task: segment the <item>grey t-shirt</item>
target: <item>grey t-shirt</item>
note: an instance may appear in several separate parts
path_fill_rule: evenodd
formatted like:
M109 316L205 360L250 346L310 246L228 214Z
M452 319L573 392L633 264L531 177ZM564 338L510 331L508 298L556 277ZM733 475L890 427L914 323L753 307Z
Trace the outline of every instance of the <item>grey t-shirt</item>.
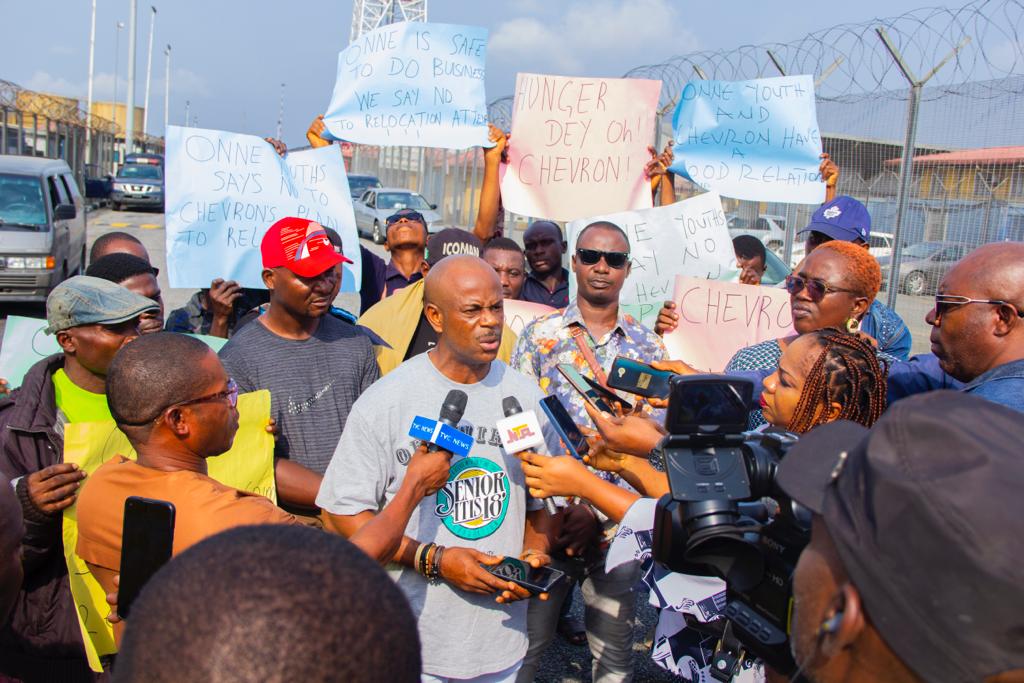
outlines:
M528 497L519 460L503 450L495 424L503 417L502 398L514 395L525 410L535 410L549 447L538 452L561 453L560 441L538 407L543 395L534 381L498 360L492 362L489 373L481 382L467 386L450 380L435 368L427 352L407 361L373 385L356 403L320 488L316 504L334 514L353 515L366 510L378 511L392 499L402 483L406 465L419 443L407 435L416 415L437 419L444 398L451 389L460 389L468 395L467 407L458 428L475 438L468 457L453 456L448 487L424 499L412 516L404 533L421 542L434 542L447 547L460 546L500 555L518 556L522 553L526 511L543 508L541 502ZM405 593L418 620L424 672L439 677L469 678L510 668L524 657L527 647L526 600L503 606L494 602L495 596L463 592L442 581L432 585L412 569L392 567L392 576Z
M367 387L380 377L370 340L352 325L331 315L324 315L315 333L307 340L285 339L271 332L257 319L238 330L221 350L219 355L228 372L236 381L241 392L268 389L271 393L271 414L277 421L280 435L275 447L275 456L288 458L320 474L326 470L354 403Z

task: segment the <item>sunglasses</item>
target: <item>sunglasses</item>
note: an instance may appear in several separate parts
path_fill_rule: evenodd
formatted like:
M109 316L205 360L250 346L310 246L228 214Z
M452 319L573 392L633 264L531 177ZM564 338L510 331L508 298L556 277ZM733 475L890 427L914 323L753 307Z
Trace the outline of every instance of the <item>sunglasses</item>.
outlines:
M423 216L419 212L413 211L407 211L397 214L393 214L386 219L386 226L389 226L397 222L402 219L406 219L408 221L416 221L426 225L426 222Z
M936 295L934 308L935 313L933 326L937 326L941 323L941 318L954 307L970 304L977 303L1001 306L1004 305L1008 306L1015 312L1018 317L1024 318L1024 312L1021 311L1013 304L1004 300L994 300L974 299L963 296L939 294L941 295Z
M800 292L806 289L809 298L815 303L821 302L828 293L845 292L849 293L851 290L839 288L830 285L822 280L813 278L808 278L792 275L788 275L785 281L785 289L792 295L796 295Z
M190 405L226 399L229 406L233 408L237 407L237 403L239 392L239 388L235 380L229 378L226 389L222 391L169 405L160 410L159 414L154 419L150 421L131 423L125 422L124 424L131 426L140 426L152 422L159 422L165 413L169 410Z
M628 252L612 252L581 248L577 248L576 253L577 257L583 265L590 266L596 265L603 258L608 266L612 268L619 269L623 268L628 261L630 256Z

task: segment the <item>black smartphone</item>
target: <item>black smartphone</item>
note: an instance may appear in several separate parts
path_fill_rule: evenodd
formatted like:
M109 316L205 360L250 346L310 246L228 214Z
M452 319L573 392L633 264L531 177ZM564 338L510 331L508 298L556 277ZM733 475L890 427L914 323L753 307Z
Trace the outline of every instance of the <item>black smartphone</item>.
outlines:
M171 502L132 496L125 499L117 612L120 617L126 618L129 614L133 603L145 584L172 557L175 519L175 507Z
M574 458L580 459L588 452L589 446L586 438L575 423L563 404L556 395L550 395L541 400L541 407L549 419L553 427Z
M615 414L615 410L611 407L616 404L620 405L623 412L628 412L632 410L631 404L603 387L593 380L584 376L571 364L564 363L557 366L560 372L574 388L596 408L604 412Z
M636 360L620 356L615 359L608 377L608 386L617 389L650 398L668 398L671 390L670 381L675 374L669 371L655 369L649 364Z
M492 566L482 566L493 575L513 582L534 594L549 592L565 575L559 570L544 566L535 569L525 561L506 556L499 564Z

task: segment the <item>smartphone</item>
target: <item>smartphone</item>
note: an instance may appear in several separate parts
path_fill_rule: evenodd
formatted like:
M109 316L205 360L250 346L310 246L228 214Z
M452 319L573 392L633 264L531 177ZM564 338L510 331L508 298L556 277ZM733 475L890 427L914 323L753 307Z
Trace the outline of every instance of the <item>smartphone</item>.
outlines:
M573 457L580 459L588 452L589 446L585 437L557 396L551 395L541 400L541 407L555 430Z
M124 619L129 615L133 603L145 584L172 557L175 519L175 507L171 502L132 496L125 500L121 550L120 576L118 592L117 614Z
M608 386L617 389L649 398L668 398L671 390L670 381L675 374L669 371L657 370L647 363L620 356L615 359L608 377Z
M616 411L611 407L616 404L620 405L623 412L628 412L632 410L631 404L603 387L593 380L584 376L571 364L559 364L557 368L570 384L592 404L597 409L614 415Z
M511 581L535 594L548 592L565 576L563 572L546 566L535 568L522 560L506 556L499 564L492 566L483 566L489 573L500 578Z

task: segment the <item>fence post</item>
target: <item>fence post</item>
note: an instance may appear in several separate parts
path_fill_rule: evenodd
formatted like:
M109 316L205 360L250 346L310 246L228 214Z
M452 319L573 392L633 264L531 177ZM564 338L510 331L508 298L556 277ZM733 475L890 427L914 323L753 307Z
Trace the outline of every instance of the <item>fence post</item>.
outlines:
M893 248L888 281L887 304L889 308L895 310L900 287L899 273L902 255L902 235L912 179L912 166L921 92L924 85L930 79L972 39L968 36L964 39L921 79L917 80L895 45L891 40L883 27L877 27L876 33L910 86L908 101L907 123L901 165L901 173L897 201L896 222L893 235Z

